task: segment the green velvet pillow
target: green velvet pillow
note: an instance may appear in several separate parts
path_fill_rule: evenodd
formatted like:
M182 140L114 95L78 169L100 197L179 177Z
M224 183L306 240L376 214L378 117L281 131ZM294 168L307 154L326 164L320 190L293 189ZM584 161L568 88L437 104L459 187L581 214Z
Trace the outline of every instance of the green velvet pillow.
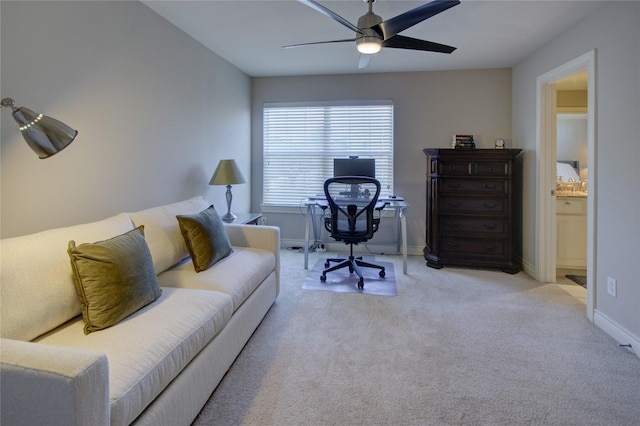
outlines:
M75 241L69 241L68 249L76 287L80 300L85 325L84 330L85 334L112 326L158 298L161 294L150 252L145 240L143 231L145 227L141 226L133 230L108 240L76 246Z
M209 268L217 262L232 253L233 250L227 235L222 221L213 206L210 207L197 214L189 215L180 215L176 216L183 237L188 250L191 256L194 267L197 272L203 271Z

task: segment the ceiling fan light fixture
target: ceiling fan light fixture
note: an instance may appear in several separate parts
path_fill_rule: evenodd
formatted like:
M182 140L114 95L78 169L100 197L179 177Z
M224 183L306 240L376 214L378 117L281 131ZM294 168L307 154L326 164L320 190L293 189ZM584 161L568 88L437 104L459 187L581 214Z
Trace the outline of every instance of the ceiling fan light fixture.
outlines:
M382 40L378 37L374 37L369 36L365 37L361 37L356 40L356 44L358 52L362 54L369 54L369 55L377 53L381 50L382 46Z

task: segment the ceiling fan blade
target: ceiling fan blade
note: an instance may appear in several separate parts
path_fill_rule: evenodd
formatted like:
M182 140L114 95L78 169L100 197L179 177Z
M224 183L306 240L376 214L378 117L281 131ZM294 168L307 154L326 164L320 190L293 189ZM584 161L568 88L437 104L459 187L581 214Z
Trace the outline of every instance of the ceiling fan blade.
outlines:
M404 36L397 35L381 43L383 47L407 49L445 53L450 54L457 49L454 47L432 42Z
M360 54L359 58L358 69L363 69L367 67L369 65L370 61L372 55L364 54Z
M324 41L314 42L295 44L283 46L283 48L293 48L312 45L326 44L333 43L350 42L354 42L356 41L355 37L354 39L346 39L336 40Z
M376 31L382 36L384 40L387 40L404 30L420 22L459 4L460 0L436 0L418 7L381 23L372 27Z
M298 0L299 2L304 4L308 6L330 18L338 22L348 28L362 35L367 35L357 27L331 10L312 0Z

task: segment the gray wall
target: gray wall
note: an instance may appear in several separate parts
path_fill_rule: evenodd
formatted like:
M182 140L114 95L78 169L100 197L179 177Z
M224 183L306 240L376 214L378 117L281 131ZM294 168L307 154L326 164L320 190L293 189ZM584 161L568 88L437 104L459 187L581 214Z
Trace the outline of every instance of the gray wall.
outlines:
M611 2L516 66L513 71L513 136L527 151L525 170L525 200L524 257L532 266L537 263L534 237L536 233L535 202L537 186L535 158L536 140L536 78L592 50L596 49L596 140L595 177L590 169L590 195L596 197L596 255L597 293L595 297L596 324L598 318L635 336L636 341L640 340L640 228L638 221L640 206L640 144L638 140L640 133L640 2ZM617 278L618 291L615 298L607 294L606 277ZM591 185L597 179L597 187ZM595 160L590 158L589 165Z
M475 135L477 148L493 148L496 138L511 139L511 69L490 69L484 70L323 76L268 78L254 78L252 101L252 174L262 176L262 104L266 102L344 100L381 99L393 99L395 107L395 150L394 154L395 182L395 193L404 197L411 207L407 211L408 244L410 253L420 254L425 245L425 184L426 160L422 150L428 147L450 148L453 133L470 133ZM281 226L283 240L301 240L304 236L304 219L299 208L290 213L265 213L268 223ZM395 236L395 222L391 220L390 232L385 233L382 228L374 240L378 244L393 243ZM259 209L262 201L262 184L255 180L252 193L252 209Z
M236 158L245 174L250 178L250 78L236 68L182 32L140 2L56 2L13 2L1 1L1 96L14 98L18 104L64 121L79 131L78 139L64 151L46 160L39 160L23 140L9 110L2 108L1 187L1 237L9 237L61 226L97 220L122 211L131 211L202 195L225 211L224 187L209 187L208 182L220 158ZM249 211L250 184L234 186L234 211Z

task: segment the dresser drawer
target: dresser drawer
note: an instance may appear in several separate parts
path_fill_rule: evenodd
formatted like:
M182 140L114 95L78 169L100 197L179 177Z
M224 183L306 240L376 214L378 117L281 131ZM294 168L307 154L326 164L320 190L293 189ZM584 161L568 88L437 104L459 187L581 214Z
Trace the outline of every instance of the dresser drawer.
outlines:
M474 174L478 176L508 176L509 172L509 163L506 161L495 160L497 161L479 161L474 163Z
M437 163L437 173L443 176L454 176L467 175L467 176L471 174L471 162L467 160L455 161L457 160L439 160Z
M476 193L480 192L484 194L493 195L504 195L506 191L506 181L504 180L482 179L444 178L439 180L439 191L442 193Z
M463 233L467 234L471 233L478 234L503 235L506 229L504 218L483 217L477 218L472 217L450 216L441 216L439 219L439 224L440 232L449 234L456 233Z
M475 198L467 197L441 196L440 208L442 213L480 213L505 214L507 205L504 198Z
M441 244L440 248L443 255L462 254L467 255L490 256L500 257L506 254L507 241L503 239L483 239L459 237L443 236L441 239Z

